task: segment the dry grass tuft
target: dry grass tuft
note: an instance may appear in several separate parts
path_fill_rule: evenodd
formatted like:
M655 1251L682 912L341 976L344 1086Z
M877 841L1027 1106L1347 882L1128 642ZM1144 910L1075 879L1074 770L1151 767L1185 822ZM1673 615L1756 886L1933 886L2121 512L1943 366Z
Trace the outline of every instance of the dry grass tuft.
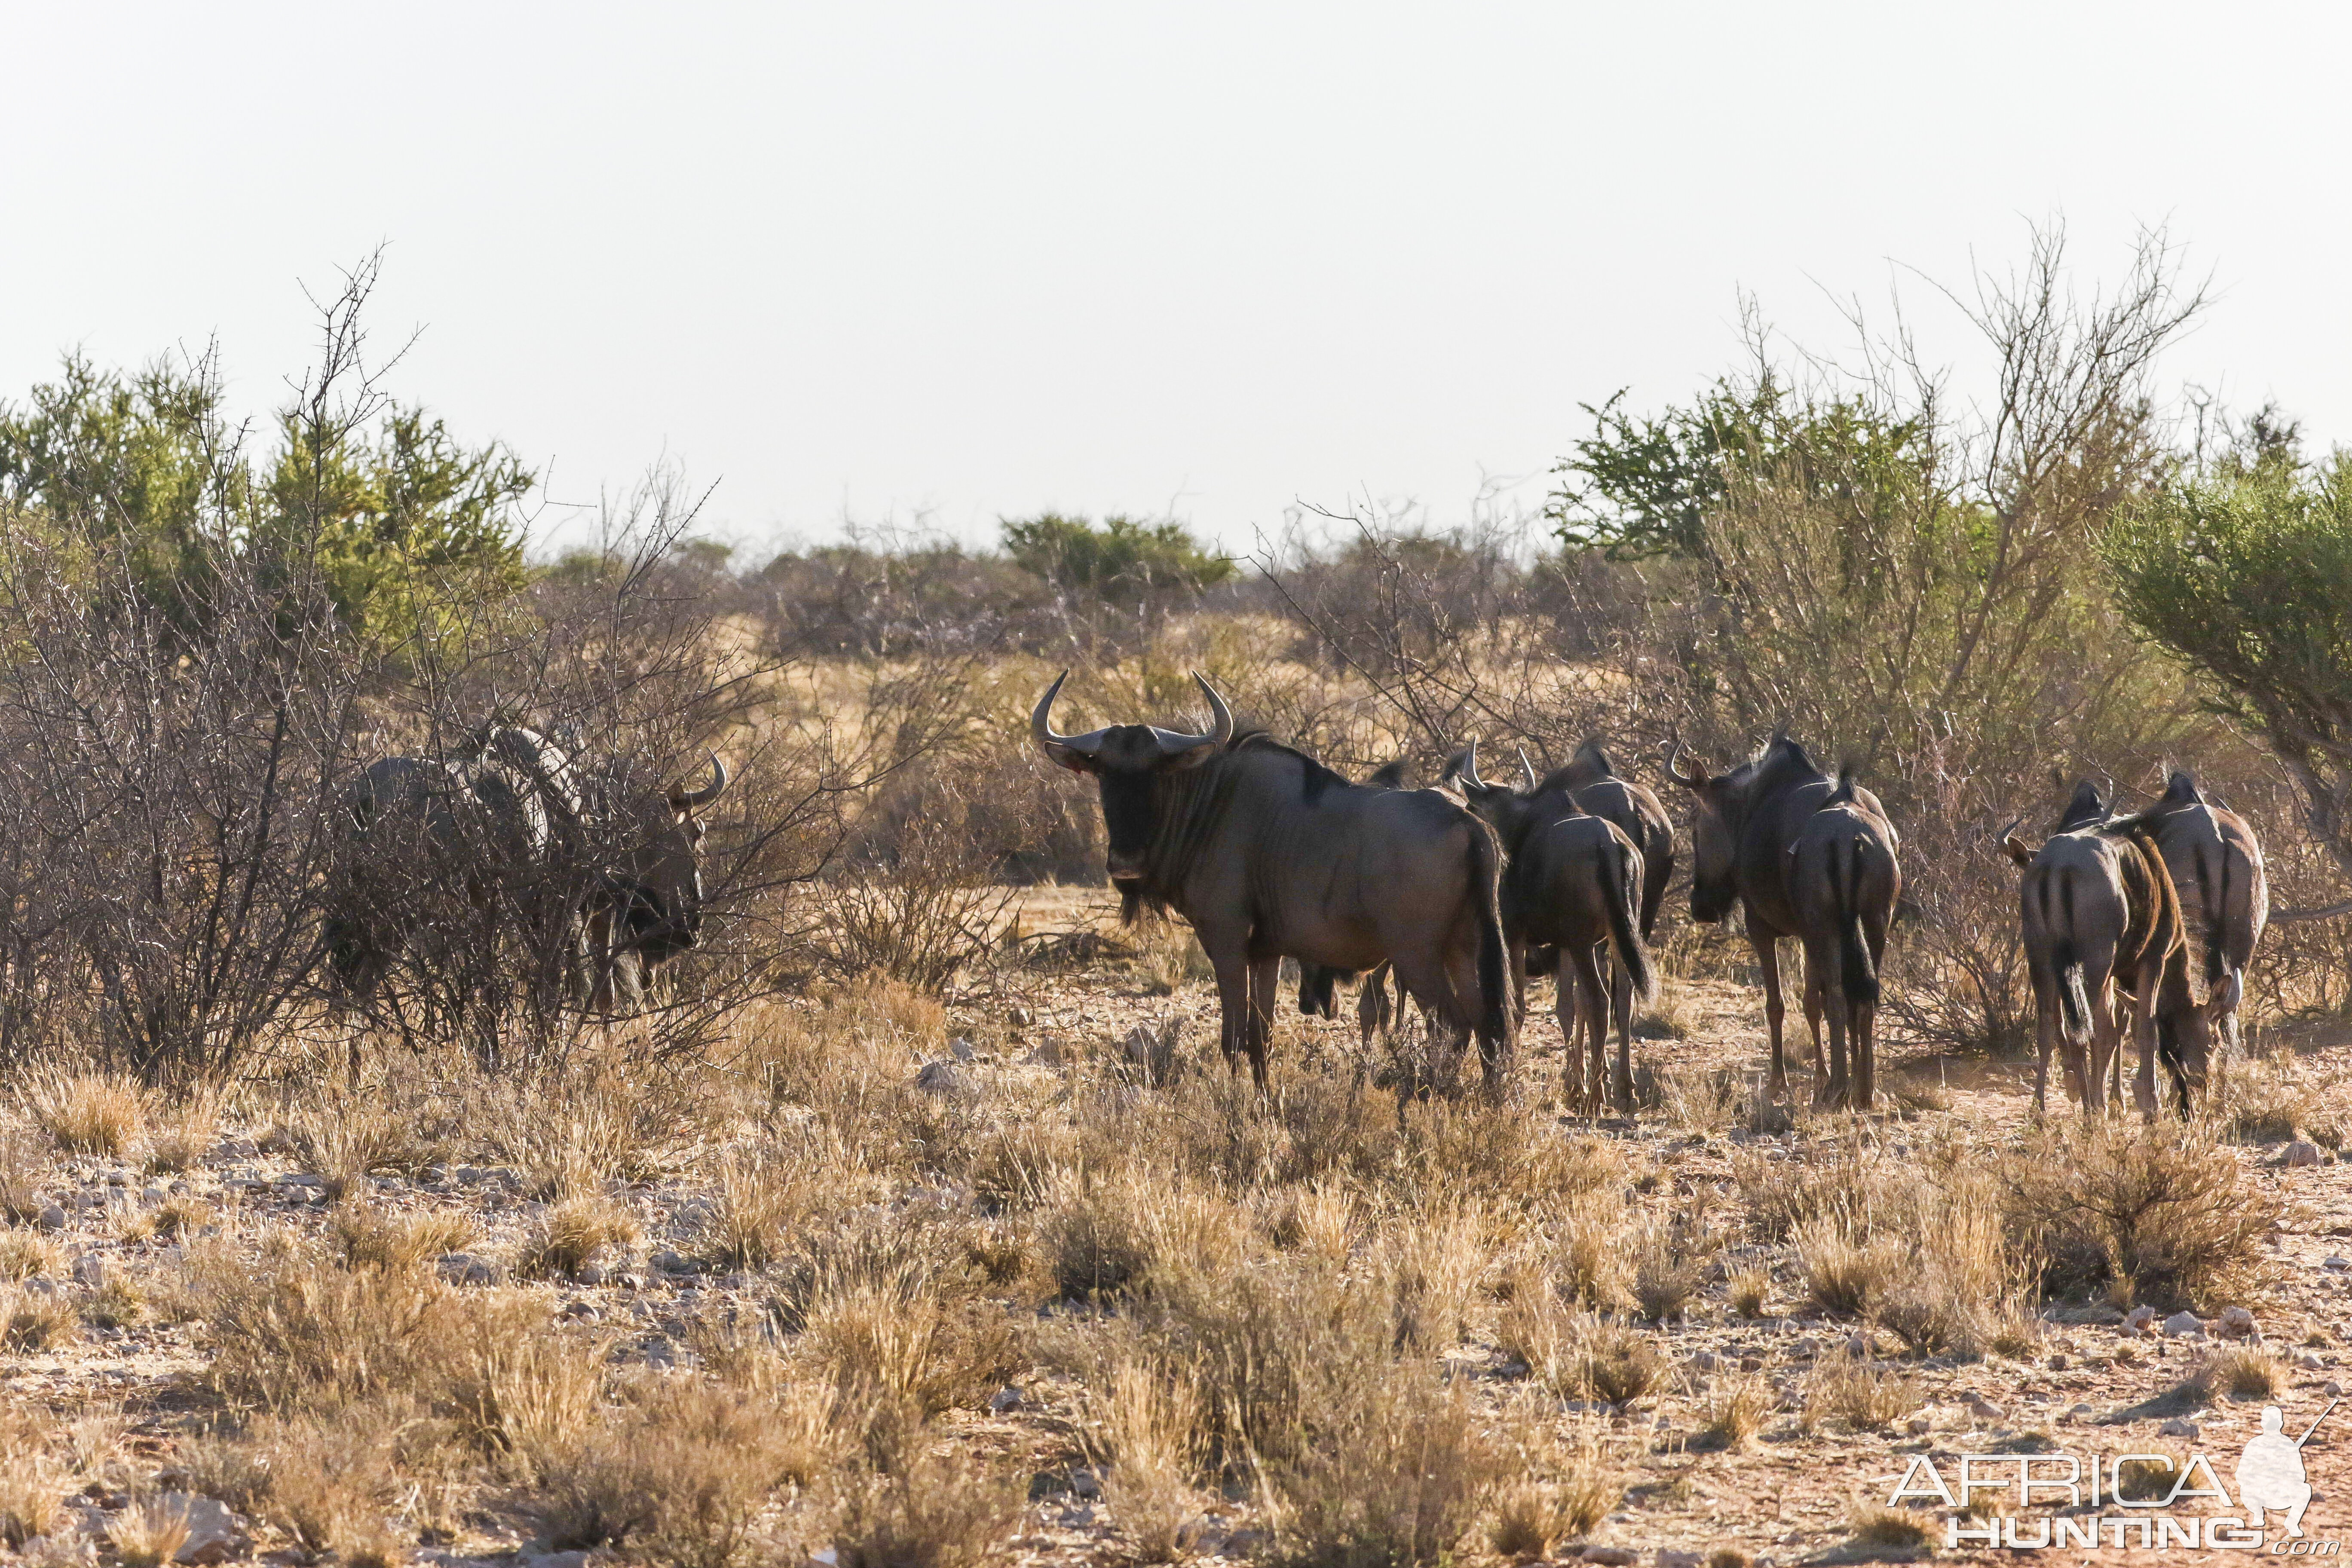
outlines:
M557 1200L531 1226L516 1263L517 1271L528 1278L571 1278L602 1251L635 1243L641 1232L636 1218L629 1210L599 1194L583 1194Z
M1824 1358L1807 1381L1802 1418L1809 1428L1830 1419L1856 1433L1876 1431L1919 1410L1927 1395L1916 1381L1884 1363L1866 1358L1840 1355Z
M1721 1238L1706 1228L1704 1216L1678 1217L1649 1225L1635 1234L1630 1291L1643 1316L1661 1323L1681 1319L1704 1281L1708 1267L1722 1249Z
M1181 1528L1196 1510L1191 1481L1201 1462L1201 1397L1197 1386L1181 1374L1171 1376L1139 1360L1124 1359L1111 1368L1098 1393L1090 1392L1087 1401L1088 1419L1083 1439L1091 1458L1108 1469L1104 1489L1136 1561L1145 1563L1176 1562L1181 1555Z
M0 1281L20 1281L32 1277L61 1278L65 1264L62 1246L54 1238L36 1231L19 1228L0 1230Z
M147 1108L144 1093L129 1080L94 1074L46 1074L35 1079L26 1093L26 1107L37 1124L64 1152L123 1158L137 1142L146 1121Z
M2203 1370L2213 1385L2226 1392L2234 1400L2274 1399L2291 1380L2291 1372L2277 1358L2256 1347L2243 1345L2221 1348L2209 1357Z
M889 1472L861 1472L844 1485L834 1540L839 1568L979 1568L1003 1555L1022 1511L1022 1493L1010 1479L991 1472L961 1456L925 1454Z
M29 1539L52 1535L64 1519L66 1497L71 1482L69 1473L51 1451L47 1429L26 1411L0 1408L0 1542L20 1551Z
M1273 1561L1298 1568L1351 1568L1372 1563L1419 1564L1446 1562L1475 1521L1501 1470L1500 1458L1481 1430L1464 1388L1438 1389L1409 1365L1365 1385L1349 1405L1328 1412L1318 1440L1268 1472L1269 1510L1276 1529Z
M1852 1542L1860 1546L1923 1552L1932 1549L1935 1538L1931 1521L1925 1513L1868 1502L1856 1503L1849 1515L1848 1527Z
M159 1115L145 1140L142 1167L147 1174L175 1174L199 1166L216 1141L219 1108L217 1096L207 1090L194 1090Z
M350 1268L409 1268L470 1246L476 1234L472 1221L462 1213L436 1209L412 1215L394 1215L362 1199L347 1197L331 1213L328 1232L343 1263Z
M0 1127L0 1220L12 1224L31 1224L37 1220L45 1203L39 1178L45 1163L43 1153L35 1140L16 1125Z
M1772 1280L1769 1270L1760 1266L1752 1266L1731 1276L1727 1282L1727 1298L1731 1310L1739 1317L1753 1320L1765 1316L1771 1293Z
M117 1515L109 1527L109 1535L122 1568L163 1568L188 1542L190 1531L185 1509L167 1507L157 1498L135 1502Z
M1773 1404L1771 1391L1760 1376L1750 1373L1718 1378L1698 1407L1702 1421L1692 1447L1708 1449L1731 1450L1744 1447L1759 1430Z
M0 1347L22 1354L69 1345L79 1337L79 1318L62 1291L47 1292L29 1289L19 1283L0 1284Z
M1873 1236L1857 1238L1846 1226L1832 1219L1813 1220L1797 1232L1794 1240L1811 1303L1824 1311L1851 1317L1867 1315L1910 1271L1909 1249L1894 1236Z
M854 1156L836 1141L804 1136L795 1147L770 1147L754 1152L729 1151L718 1167L718 1200L705 1239L706 1255L729 1268L762 1269L783 1256L792 1230L840 1204L845 1187L854 1186L862 1173Z

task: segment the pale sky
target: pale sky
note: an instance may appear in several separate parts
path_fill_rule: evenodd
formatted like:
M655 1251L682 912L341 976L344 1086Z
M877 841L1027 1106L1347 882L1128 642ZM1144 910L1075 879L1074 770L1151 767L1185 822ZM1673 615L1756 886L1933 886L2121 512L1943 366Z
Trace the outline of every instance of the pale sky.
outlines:
M476 439L500 436L549 471L555 500L587 501L666 458L715 489L709 522L749 544L889 520L988 540L1000 514L1165 510L1239 548L1296 502L1416 497L1444 521L1493 477L1538 504L1549 465L1587 425L1576 407L1628 385L1637 407L1685 396L1735 360L1739 289L1801 342L1843 345L1830 294L1884 296L1897 263L1947 282L2022 254L2028 222L2063 216L2086 283L2119 271L2137 226L2162 222L2219 285L2218 303L2171 371L2298 414L2320 443L2352 438L2352 205L2346 202L2352 9L2215 5L11 5L0 109L0 396L19 397L73 345L118 364L217 337L240 405L266 410L306 361L313 326L301 290L386 241L378 338L424 333L392 384ZM1939 355L1969 347L1916 279L1905 285Z

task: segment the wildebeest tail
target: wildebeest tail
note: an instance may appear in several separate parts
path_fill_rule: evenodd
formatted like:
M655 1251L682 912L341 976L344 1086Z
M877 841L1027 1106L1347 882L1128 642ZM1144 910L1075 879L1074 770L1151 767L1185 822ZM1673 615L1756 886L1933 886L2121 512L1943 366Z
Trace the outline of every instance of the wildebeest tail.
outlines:
M2199 843L2196 847L2205 949L2205 972L2209 989L2221 986L2227 980L2230 968L2226 948L2225 925L2227 916L2230 855L2225 847L2219 856L2221 864L2218 875L2208 860L2208 846Z
M1603 858L1604 894L1612 942L1617 958L1631 978L1635 995L1645 1003L1655 999L1657 984L1653 962L1639 931L1640 879L1634 875L1633 865L1638 853L1628 844L1612 842L1612 854Z
M1847 840L1848 854L1842 872L1832 860L1831 874L1837 883L1834 891L1838 914L1843 991L1849 1003L1875 1005L1880 1000L1880 983L1864 931L1859 907L1859 884L1868 841L1858 836ZM1843 782L1850 788L1850 772Z
M1490 828L1474 818L1471 823L1469 862L1478 931L1477 973L1481 995L1475 1026L1481 1038L1501 1047L1511 1040L1513 1023L1512 989L1499 905L1501 858L1499 847Z
M2084 977L2084 966L2070 938L2061 937L2053 944L2052 963L2057 977L2063 1036L2071 1046L2085 1045L2090 1037L2090 1011Z

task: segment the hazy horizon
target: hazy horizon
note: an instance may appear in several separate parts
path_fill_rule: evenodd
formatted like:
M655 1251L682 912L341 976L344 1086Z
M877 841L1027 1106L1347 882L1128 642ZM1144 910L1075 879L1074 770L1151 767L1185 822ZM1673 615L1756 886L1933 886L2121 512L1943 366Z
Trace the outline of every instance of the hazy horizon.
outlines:
M1737 363L1742 291L1794 342L1844 351L1840 299L1879 309L1897 279L1929 355L1970 386L1968 331L1933 289L2022 258L2031 223L2063 220L2084 288L2116 279L2140 226L2165 226L2217 301L2168 369L2246 409L2275 398L2321 446L2352 437L2352 395L2338 367L2352 316L2339 277L2347 219L2326 198L2345 15L2280 10L2224 31L2207 9L1997 6L1901 15L1875 8L1322 7L1124 10L1031 5L664 9L409 7L384 18L280 6L39 12L16 19L20 72L4 115L16 153L0 175L17 239L1 261L0 397L19 398L71 349L123 366L216 338L239 408L266 411L307 361L313 321L303 293L384 243L378 341L423 332L389 384L475 440L501 437L543 471L558 508L626 488L657 459L709 486L709 531L759 548L889 521L985 542L999 517L1048 510L1173 515L1234 549L1279 528L1287 507L1416 497L1440 521L1458 519L1484 483L1532 508L1552 461L1588 425L1577 406L1626 388L1636 409L1684 398Z

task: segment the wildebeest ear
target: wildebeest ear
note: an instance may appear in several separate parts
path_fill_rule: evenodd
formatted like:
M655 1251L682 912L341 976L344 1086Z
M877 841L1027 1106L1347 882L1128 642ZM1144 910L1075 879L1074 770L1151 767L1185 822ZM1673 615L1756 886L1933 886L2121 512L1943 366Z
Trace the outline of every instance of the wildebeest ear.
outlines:
M1398 759L1384 765L1370 774L1364 782L1370 786L1391 790L1402 789L1406 759Z
M2015 832L2011 832L2002 838L2002 847L2013 862L2021 867L2031 865L2037 852L2026 844Z

